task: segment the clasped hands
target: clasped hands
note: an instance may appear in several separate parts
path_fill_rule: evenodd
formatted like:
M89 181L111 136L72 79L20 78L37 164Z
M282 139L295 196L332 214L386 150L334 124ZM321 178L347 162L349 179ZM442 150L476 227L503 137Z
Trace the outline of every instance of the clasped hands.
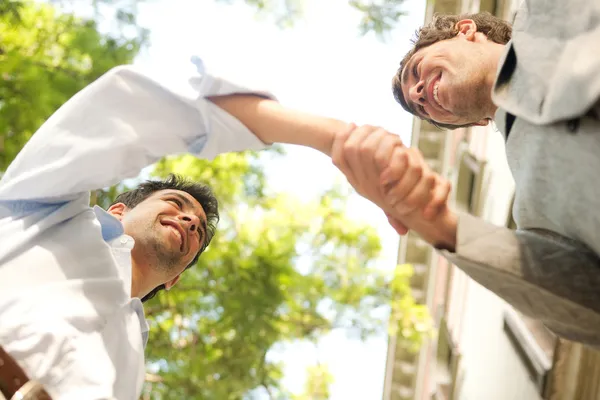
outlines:
M434 246L454 251L456 239L456 216L447 205L451 187L450 183L439 175L429 167L418 149L405 147L399 136L388 132L384 129L367 125L358 127L351 125L347 131L339 133L335 136L331 153L333 162L345 175L350 183L359 194L373 202L385 212L391 225L401 235L406 234L410 228Z

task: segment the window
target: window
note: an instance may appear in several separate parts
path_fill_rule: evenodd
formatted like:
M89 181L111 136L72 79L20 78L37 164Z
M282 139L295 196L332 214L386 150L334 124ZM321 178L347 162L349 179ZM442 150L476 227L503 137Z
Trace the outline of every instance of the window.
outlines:
M516 230L517 229L517 225L515 220L514 219L513 214L514 198L514 194L508 210L507 218L506 227L512 230Z
M457 163L456 167L455 194L455 204L460 210L468 212L474 215L480 215L482 203L482 184L486 165L485 161L478 160L468 151L467 144L464 142L458 145Z
M536 384L540 390L540 394L544 394L548 372L551 368L554 351L557 341L557 337L543 325L543 323L525 316L516 311L505 313L504 320L504 329L529 372L531 378ZM512 215L512 211L514 202L514 197L508 210L507 221L507 227L514 230L517 229L515 221Z
M497 1L495 0L480 0L479 5L479 11L482 12L488 12L495 15L497 14L498 7L499 5Z
M556 337L539 322L528 318L521 315L516 312L506 312L504 316L504 330L524 364L529 373L531 379L537 386L541 395L545 394L545 390L548 374L552 367L552 360L554 349L556 342Z
M451 335L446 323L445 318L442 318L439 327L437 344L436 363L436 372L435 376L436 382L436 390L432 398L439 400L452 400L456 398L460 362L461 356L453 342Z

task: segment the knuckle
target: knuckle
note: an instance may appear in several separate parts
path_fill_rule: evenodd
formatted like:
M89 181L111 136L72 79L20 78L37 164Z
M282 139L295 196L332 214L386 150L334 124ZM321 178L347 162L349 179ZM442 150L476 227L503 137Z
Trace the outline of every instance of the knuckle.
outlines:
M377 127L373 133L373 135L376 135L377 137L382 138L386 137L390 134L388 131L381 127Z
M444 196L442 196L436 195L438 196L434 196L430 202L430 204L433 208L437 208L445 203L446 200Z
M349 154L355 154L357 150L357 148L356 144L352 141L348 141L344 143L343 148L344 153Z
M364 140L366 141L361 142L359 146L358 147L359 152L362 154L367 154L370 152L371 148L371 144L369 140Z
M407 149L407 153L411 153L409 154L413 157L418 156L419 152L418 148L414 147L410 147Z
M368 132L371 132L377 129L378 128L374 126L369 124L366 124L361 126L361 129Z
M414 164L410 167L413 174L421 178L424 172L423 166L420 164Z
M338 138L342 140L346 140L347 139L351 136L352 132L354 132L355 129L350 130L349 128L348 130L342 131L338 133Z
M376 153L374 158L375 158L376 163L380 165L384 164L387 160L383 154L377 153Z
M416 207L417 205L418 207L418 200L416 196L408 196L403 202L405 207L411 209Z
M445 197L446 197L450 194L452 187L451 183L449 181L445 180L442 183Z
M397 155L395 156L397 160L400 165L407 165L409 161L409 156L408 152L404 151L400 151L396 153Z
M435 185L437 181L436 175L432 173L424 173L423 180L425 184L426 184L428 188L433 188Z

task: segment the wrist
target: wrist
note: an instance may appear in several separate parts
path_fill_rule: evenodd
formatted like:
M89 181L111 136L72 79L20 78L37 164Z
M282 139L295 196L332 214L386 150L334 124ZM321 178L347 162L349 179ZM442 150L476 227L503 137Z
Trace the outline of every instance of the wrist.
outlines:
M423 239L433 246L438 249L446 250L454 252L456 248L456 244L458 220L457 214L447 207L435 219L429 220L423 218L420 211L416 211L406 216L398 218L406 227L415 232Z
M458 224L458 215L447 207L446 210L439 218L436 222L436 226L439 228L438 235L434 240L430 242L435 248L442 250L447 250L452 252L456 251L457 232Z

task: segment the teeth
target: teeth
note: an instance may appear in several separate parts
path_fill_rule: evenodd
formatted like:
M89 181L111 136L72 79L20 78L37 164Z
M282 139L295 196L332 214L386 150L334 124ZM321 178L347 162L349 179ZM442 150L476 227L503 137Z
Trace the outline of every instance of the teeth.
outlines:
M439 81L435 84L433 92L433 96L435 100L440 107L442 106L438 97L438 93L439 85L440 82Z
M175 228L175 227L171 226L170 227L176 234L179 238L181 241L181 235L179 231Z

